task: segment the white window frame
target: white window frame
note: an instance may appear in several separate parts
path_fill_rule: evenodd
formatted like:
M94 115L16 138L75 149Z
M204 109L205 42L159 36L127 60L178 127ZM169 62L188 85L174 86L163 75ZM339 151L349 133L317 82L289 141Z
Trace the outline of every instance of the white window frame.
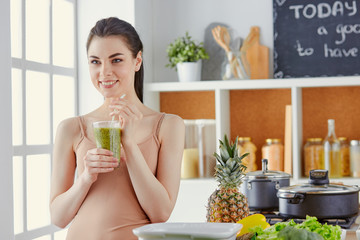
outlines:
M2 33L0 45L1 58L0 59L0 67L2 76L0 92L1 115L0 122L0 165L1 163L0 172L0 190L1 194L0 203L0 239L14 239L13 212L13 197L12 188L13 184L12 169L12 156L13 152L12 145L12 126L11 91L11 52L10 48L11 44L10 35L10 0L2 0L0 3L0 32Z
M0 61L8 61L6 75L9 75L6 82L7 85L1 89L1 102L6 104L6 112L5 113L6 119L1 118L0 134L4 130L8 136L10 131L10 136L5 138L0 137L1 141L8 139L5 146L2 142L0 148L2 153L6 145L6 166L0 168L1 191L7 193L5 199L2 197L1 203L8 203L6 204L1 204L0 211L2 214L4 208L6 218L0 217L5 224L1 224L0 239L28 240L48 235L54 240L54 233L60 230L60 229L51 224L43 227L32 230L26 230L27 222L26 181L26 156L37 154L48 154L52 157L54 133L53 130L53 119L52 98L50 98L50 143L42 145L26 145L26 119L22 120L23 130L23 144L19 146L12 146L11 107L11 68L22 70L23 100L23 104L22 114L24 119L26 115L25 84L26 70L41 72L49 74L50 86L49 91L51 97L53 89L52 80L54 75L60 75L74 77L75 81L75 115L78 114L78 95L77 68L77 0L65 0L74 3L74 68L61 67L53 65L52 44L53 29L52 28L52 0L50 0L49 14L50 18L49 29L49 41L50 55L49 63L45 64L26 60L26 42L25 5L27 0L22 0L22 31L22 58L15 58L11 57L10 47L11 43L10 34L4 36L9 36L6 43L0 44L0 46L6 50L6 57L10 54L10 58L6 58L2 57ZM21 156L23 159L23 193L24 199L23 204L24 228L24 232L14 235L13 198L13 185L12 166L13 156ZM10 32L10 0L2 0L0 13L3 24L0 29L4 32ZM7 237L3 237L3 233L5 233ZM11 187L7 184L11 182ZM1 190L6 187L6 191ZM7 101L2 100L6 97ZM2 185L7 182L6 186Z

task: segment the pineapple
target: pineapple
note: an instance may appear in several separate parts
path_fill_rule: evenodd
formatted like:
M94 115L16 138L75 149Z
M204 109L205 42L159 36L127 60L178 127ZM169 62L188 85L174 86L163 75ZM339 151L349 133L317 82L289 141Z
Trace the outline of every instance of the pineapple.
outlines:
M207 212L207 222L220 222L235 223L249 215L249 208L246 196L239 192L239 188L245 175L246 166L242 162L243 158L247 156L248 152L239 157L237 148L238 142L238 137L236 138L236 142L231 146L225 133L224 141L219 140L220 144L219 148L220 150L220 155L215 152L214 155L218 163L215 168L215 179L219 182L218 189L213 192L208 201Z

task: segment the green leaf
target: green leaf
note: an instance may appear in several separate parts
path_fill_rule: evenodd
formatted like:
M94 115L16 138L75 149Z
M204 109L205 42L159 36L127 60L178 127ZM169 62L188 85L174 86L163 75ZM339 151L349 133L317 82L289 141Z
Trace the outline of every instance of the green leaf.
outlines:
M192 41L191 37L188 32L187 33L186 31L185 36L177 38L171 43L167 46L166 51L168 55L168 58L170 63L165 65L166 67L175 68L176 68L176 64L182 62L195 62L201 59L208 59L209 55L207 54L202 42L201 42L197 44L193 39Z

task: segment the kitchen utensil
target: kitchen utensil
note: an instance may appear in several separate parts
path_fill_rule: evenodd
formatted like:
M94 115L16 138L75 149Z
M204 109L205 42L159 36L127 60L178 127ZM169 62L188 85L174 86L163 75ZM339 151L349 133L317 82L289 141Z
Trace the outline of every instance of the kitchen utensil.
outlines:
M277 196L277 192L279 188L291 185L290 184L290 179L291 175L284 172L276 171L269 171L267 167L268 163L268 159L262 159L262 171L255 171L247 173L244 179L244 183L241 185L241 189L248 199L249 206L250 210L278 210L279 204Z
M328 174L328 170L311 170L310 173L309 183L302 185L296 185L280 188L277 195L279 198L279 213L284 216L296 218L294 217L304 218L308 215L315 216L319 219L339 218L343 218L355 216L358 212L359 206L359 186L352 186L337 184L329 184Z
M133 232L135 235L139 237L139 240L145 240L149 239L154 240L164 239L171 240L182 240L191 239L195 240L206 239L228 240L232 240L236 238L237 232L241 230L242 226L241 224L233 223L211 223L206 222L202 223L160 223L150 224L134 229Z
M246 53L246 58L250 68L246 71L252 79L269 79L269 50L266 46L260 45L260 31L259 27L255 26L250 29L249 34L245 40L242 47L240 51Z
M231 51L230 46L230 42L231 40L230 35L227 28L222 26L216 26L216 27L212 29L212 33L215 40L225 51L230 64L230 67L231 71L235 77L236 78L238 79L243 78L246 76L241 67L238 61L237 56Z

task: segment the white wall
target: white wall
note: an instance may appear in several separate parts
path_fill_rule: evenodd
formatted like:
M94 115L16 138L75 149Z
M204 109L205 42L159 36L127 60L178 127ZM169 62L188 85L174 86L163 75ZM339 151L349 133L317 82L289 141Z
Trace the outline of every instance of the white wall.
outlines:
M2 115L0 119L0 165L1 163L0 172L0 190L1 194L0 203L0 239L13 239L14 228L13 227L13 198L12 187L13 183L12 176L12 130L11 89L11 68L10 20L10 0L2 0L0 3L0 31L2 34L0 48L1 56L0 61L0 65L2 81L0 91L0 107Z
M175 0L106 0L102 1L94 0L79 0L78 5L78 39L79 67L78 71L79 79L79 110L80 114L86 113L99 106L102 102L102 98L93 87L89 78L88 71L85 47L86 39L89 31L96 21L103 17L116 16L128 21L134 25L138 32L144 44L144 54L145 82L154 82L177 81L177 76L175 70L164 67L168 62L166 55L166 47L176 38L183 35L187 31L191 34L194 39L198 41L204 41L204 30L210 23L219 22L229 25L241 38L246 38L250 30L250 26L260 26L260 43L270 48L270 66L272 66L273 32L273 28L272 1L268 0ZM147 102L151 107L153 104Z
M97 91L92 84L89 76L86 49L86 42L90 30L95 24L99 20L103 18L115 16L129 22L129 23L134 24L134 0L78 0L78 22L77 26L78 30L78 77L79 83L78 87L79 91L79 114L85 114L93 110L101 105L103 101L101 94L97 92Z
M152 17L153 15L153 40L153 77L155 82L170 81L177 81L176 72L172 69L163 67L167 64L166 51L167 45L178 37L184 35L187 30L195 40L204 41L204 29L211 23L216 22L220 22L228 25L236 31L239 37L246 38L249 32L251 26L260 26L260 43L272 49L273 49L273 29L272 0L183 0L153 0ZM272 59L269 64L272 66ZM272 56L272 50L269 55Z

